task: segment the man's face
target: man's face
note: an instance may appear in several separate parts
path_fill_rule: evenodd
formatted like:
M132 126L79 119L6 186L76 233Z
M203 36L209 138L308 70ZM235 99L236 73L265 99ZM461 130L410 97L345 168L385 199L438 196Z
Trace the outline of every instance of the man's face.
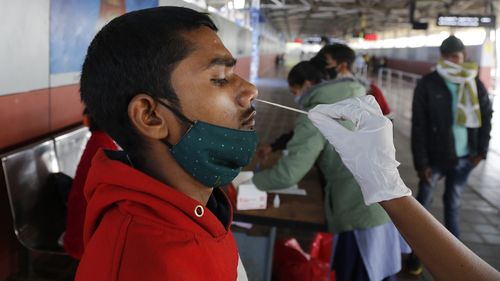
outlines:
M326 64L324 70L325 70L328 77L328 79L332 80L337 78L338 74L343 70L341 69L339 69L339 65L337 61L335 59L334 60L330 54L325 54L325 60Z
M173 71L171 77L171 84L179 99L183 114L191 120L198 120L228 128L247 130L253 129L255 112L250 102L257 97L256 87L234 73L234 66L236 62L214 31L206 27L200 28L183 34L188 40L194 50L183 60L177 66Z
M464 53L462 52L456 52L444 55L443 54L443 59L444 59L453 63L458 64L462 64L464 61Z

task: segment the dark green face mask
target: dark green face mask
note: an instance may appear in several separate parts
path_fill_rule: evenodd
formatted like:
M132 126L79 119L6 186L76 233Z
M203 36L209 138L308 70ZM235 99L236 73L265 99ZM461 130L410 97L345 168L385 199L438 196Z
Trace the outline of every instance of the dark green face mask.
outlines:
M256 149L257 141L257 135L254 130L248 131L233 129L219 126L200 121L191 121L177 110L159 100L158 102L166 107L183 120L189 122L191 126L177 144L173 145L166 143L169 147L172 155L182 168L203 184L209 187L219 187L228 184L237 176L241 169L249 163Z

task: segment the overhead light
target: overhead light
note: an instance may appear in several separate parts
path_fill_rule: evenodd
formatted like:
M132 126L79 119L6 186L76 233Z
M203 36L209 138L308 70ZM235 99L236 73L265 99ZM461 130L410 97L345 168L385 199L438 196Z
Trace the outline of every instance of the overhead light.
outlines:
M234 0L234 8L237 9L244 9L245 7L245 0Z

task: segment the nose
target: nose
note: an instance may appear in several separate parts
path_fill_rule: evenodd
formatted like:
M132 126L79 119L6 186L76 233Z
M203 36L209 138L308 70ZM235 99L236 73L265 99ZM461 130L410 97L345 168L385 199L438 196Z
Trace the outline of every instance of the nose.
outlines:
M250 107L251 103L258 95L258 91L255 85L241 78L240 77L241 81L239 92L237 99L238 104L245 109Z

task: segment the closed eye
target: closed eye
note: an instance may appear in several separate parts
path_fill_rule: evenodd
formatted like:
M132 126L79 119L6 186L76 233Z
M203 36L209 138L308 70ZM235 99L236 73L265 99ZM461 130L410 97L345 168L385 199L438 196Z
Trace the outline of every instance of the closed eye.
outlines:
M211 81L214 85L219 86L224 86L228 81L228 80L224 78L222 79L211 79Z

